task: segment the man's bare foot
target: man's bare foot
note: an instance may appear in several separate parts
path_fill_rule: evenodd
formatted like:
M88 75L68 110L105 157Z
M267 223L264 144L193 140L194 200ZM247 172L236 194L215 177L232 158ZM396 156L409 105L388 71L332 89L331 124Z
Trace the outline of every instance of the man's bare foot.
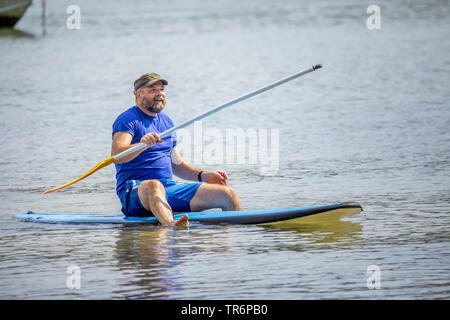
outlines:
M185 227L188 226L189 222L188 219L189 219L187 214L184 215L184 216L177 220L174 220L173 222L173 226Z

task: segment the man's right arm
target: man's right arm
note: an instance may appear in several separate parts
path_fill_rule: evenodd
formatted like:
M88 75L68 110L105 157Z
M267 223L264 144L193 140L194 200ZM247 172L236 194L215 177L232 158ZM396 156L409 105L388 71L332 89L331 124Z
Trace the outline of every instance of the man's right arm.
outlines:
M139 144L139 143L131 144L133 136L129 133L123 132L114 132L111 150L111 156L114 156L135 146ZM141 138L140 144L141 143L147 144L147 147L139 150L117 161L116 163L122 163L127 162L133 160L137 156L144 150L154 145L154 144L162 142L159 136L155 133L149 133Z

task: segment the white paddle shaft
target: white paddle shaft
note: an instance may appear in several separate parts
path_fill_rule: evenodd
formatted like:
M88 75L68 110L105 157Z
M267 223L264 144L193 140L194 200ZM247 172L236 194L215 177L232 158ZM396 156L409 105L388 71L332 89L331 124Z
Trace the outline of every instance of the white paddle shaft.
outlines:
M184 128L190 125L196 121L203 119L223 109L240 102L262 93L278 86L299 77L314 71L322 67L320 64L312 67L303 71L296 73L284 78L277 81L273 83L234 99L221 105L215 107L210 110L203 113L185 122L171 128L158 135L162 138L166 136L179 129ZM114 160L119 160L133 153L146 147L147 146L145 143L141 143L120 153L114 156Z

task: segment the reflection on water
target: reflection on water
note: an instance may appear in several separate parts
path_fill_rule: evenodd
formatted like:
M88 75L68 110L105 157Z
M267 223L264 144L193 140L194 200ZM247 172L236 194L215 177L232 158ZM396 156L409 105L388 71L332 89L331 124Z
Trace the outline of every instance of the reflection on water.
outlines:
M338 209L340 210L335 210L331 213L324 213L310 216L298 219L298 222L288 223L280 223L267 227L282 230L294 231L302 240L302 241L312 245L316 244L321 246L321 248L325 248L325 244L330 245L327 247L335 247L356 244L360 237L362 230L362 225L353 221L345 220L341 220L355 215L359 213L360 209Z
M123 290L118 290L114 292L124 298L158 298L162 299L171 297L173 291L179 290L178 278L170 269L174 268L187 259L192 259L198 254L206 250L214 252L226 252L229 248L223 240L219 240L217 234L220 230L224 230L228 227L214 228L210 230L195 226L183 230L166 227L142 226L138 227L125 227L119 232L115 248L117 263L121 271L125 273L131 272L134 276L129 279ZM135 289L130 291L130 287Z
M0 37L22 38L34 38L35 36L34 34L30 33L29 32L11 28L0 28Z
M173 248L173 236L174 230L169 228L148 227L144 229L132 229L125 228L119 232L118 238L116 244L116 256L118 265L121 271L126 271L130 270L136 272L136 277L131 279L129 283L125 286L126 289L124 293L118 290L115 293L123 294L125 298L143 298L148 297L163 298L167 298L169 293L174 287L173 282L165 276L165 270L173 266L177 261L178 253ZM137 287L142 288L136 292L143 292L138 295L132 292L128 292L129 288Z
M211 272L211 256L223 256L233 259L237 251L249 254L288 251L304 251L313 247L325 249L344 247L357 243L362 228L360 224L348 221L341 221L337 215L322 215L322 217L306 217L304 222L274 226L261 226L205 225L198 223L192 223L186 230L171 228L148 226L142 226L124 227L120 229L115 246L115 258L120 271L126 278L120 289L114 290L113 294L121 298L132 299L146 299L150 298L167 299L177 298L184 287L185 281L179 271L183 269L183 263L196 264L197 279L201 280L201 274ZM247 272L252 272L252 265L246 265ZM344 212L340 217L350 214ZM268 269L272 268L268 263Z

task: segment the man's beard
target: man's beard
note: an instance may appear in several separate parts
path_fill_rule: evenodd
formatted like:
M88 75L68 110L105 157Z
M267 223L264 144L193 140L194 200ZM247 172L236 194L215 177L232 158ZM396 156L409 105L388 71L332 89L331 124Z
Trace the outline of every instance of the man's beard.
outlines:
M151 104L147 104L147 102L144 97L142 103L143 108L152 113L158 113L162 111L164 109L165 105L161 102Z

